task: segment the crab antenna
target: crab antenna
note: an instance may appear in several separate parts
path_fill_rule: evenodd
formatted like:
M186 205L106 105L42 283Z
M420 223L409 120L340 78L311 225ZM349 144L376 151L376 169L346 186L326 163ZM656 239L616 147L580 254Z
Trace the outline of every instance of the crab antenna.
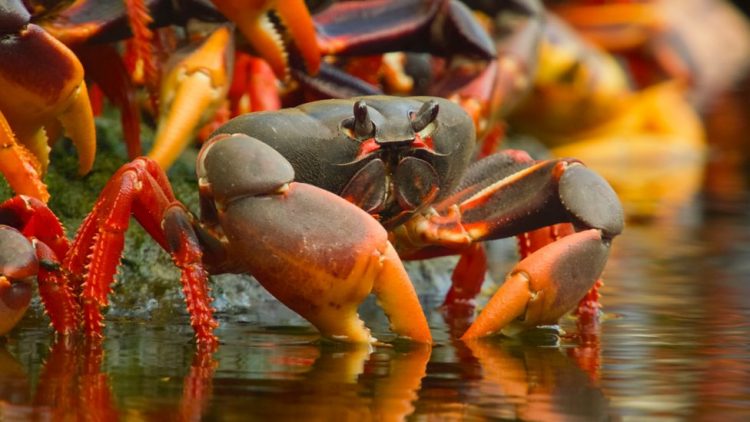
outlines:
M353 105L354 123L354 131L357 136L363 138L370 137L374 129L374 125L369 116L367 106L364 100L359 100Z
M411 125L414 131L418 132L422 130L430 123L434 121L437 116L439 109L438 103L434 100L430 100L422 105L412 120Z

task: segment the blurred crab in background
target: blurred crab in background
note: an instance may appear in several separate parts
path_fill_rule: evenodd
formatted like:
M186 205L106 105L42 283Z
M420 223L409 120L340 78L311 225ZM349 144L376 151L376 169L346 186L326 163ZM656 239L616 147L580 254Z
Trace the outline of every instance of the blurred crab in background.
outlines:
M92 168L96 148L93 116L83 76L82 64L69 49L32 21L34 17L20 0L3 0L0 5L0 84L3 94L0 98L0 172L17 193L31 195L45 202L50 198L42 179L48 165L49 145L57 139L63 129L77 147L79 157L79 173L84 174Z

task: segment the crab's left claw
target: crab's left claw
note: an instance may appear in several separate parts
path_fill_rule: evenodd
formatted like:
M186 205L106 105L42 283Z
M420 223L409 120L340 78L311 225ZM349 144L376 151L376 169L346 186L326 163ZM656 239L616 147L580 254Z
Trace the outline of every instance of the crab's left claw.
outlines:
M235 23L253 49L269 63L278 78L284 79L288 76L289 64L289 52L286 48L294 48L304 61L307 72L311 74L316 74L320 65L320 55L316 41L316 35L312 19L303 0L257 0L249 1L227 0L211 0L214 4L225 17ZM273 13L294 45L285 47L283 40L285 34L280 34L269 17Z
M518 263L469 329L461 338L470 339L490 335L503 330L511 333L515 330L544 325L556 324L560 317L573 308L597 280L607 260L609 249L609 243L602 239L602 233L594 228L565 237L548 245Z
M190 141L201 126L211 119L226 97L230 84L234 49L231 29L225 26L218 29L212 34L197 48L189 52L174 65L164 78L162 85L161 102L159 124L153 148L149 155L164 169L169 168Z

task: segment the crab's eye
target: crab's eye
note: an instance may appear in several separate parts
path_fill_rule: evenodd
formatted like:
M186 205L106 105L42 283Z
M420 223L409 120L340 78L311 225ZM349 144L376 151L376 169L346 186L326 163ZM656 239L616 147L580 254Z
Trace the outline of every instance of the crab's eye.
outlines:
M370 119L367 106L364 100L355 101L353 108L353 118L350 118L345 121L342 126L347 136L351 138L359 140L366 139L373 137L375 132L375 126L371 119Z
M438 103L434 100L430 100L422 105L416 113L412 112L410 114L411 126L416 134L423 138L429 137L436 127L435 119L436 119L439 109Z

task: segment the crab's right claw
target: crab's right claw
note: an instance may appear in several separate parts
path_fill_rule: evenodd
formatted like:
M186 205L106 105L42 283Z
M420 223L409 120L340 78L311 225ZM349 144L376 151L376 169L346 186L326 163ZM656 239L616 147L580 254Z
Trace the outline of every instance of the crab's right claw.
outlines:
M461 338L465 340L491 335L502 331L511 335L518 330L536 326L556 324L560 317L575 307L578 302L597 281L607 261L610 242L602 238L602 232L596 229L590 229L567 236L540 249L518 263L469 329Z
M304 61L307 72L311 74L317 74L320 64L320 55L316 41L316 36L313 21L303 0L257 0L249 1L227 0L212 0L214 4L225 17L235 23L253 49L269 63L277 77L281 79L287 78L289 73L289 53L288 48L294 48ZM274 14L281 23L293 45L285 47L282 34L279 34L269 18L270 13Z

